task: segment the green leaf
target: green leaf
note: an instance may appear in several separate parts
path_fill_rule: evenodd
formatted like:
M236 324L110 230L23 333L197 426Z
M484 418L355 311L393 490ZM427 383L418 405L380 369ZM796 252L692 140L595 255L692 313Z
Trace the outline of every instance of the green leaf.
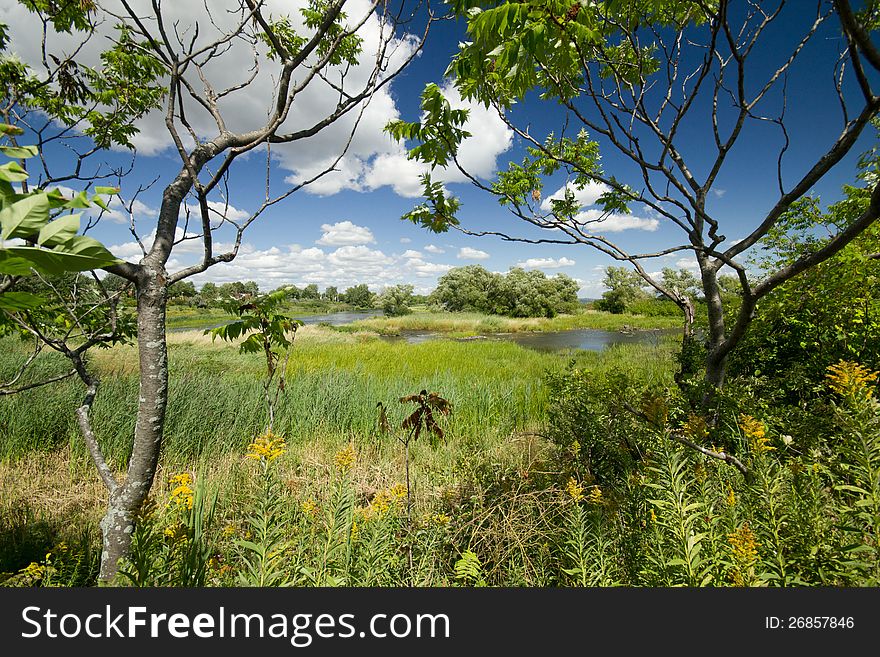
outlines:
M41 229L36 243L42 246L55 246L63 244L76 235L80 227L81 214L74 214L61 217L50 222Z
M101 195L115 195L119 193L120 189L119 187L101 186L97 186L93 189L95 193Z
M0 309L11 311L24 311L36 309L46 304L46 300L42 297L26 292L10 291L0 294Z
M0 123L0 133L7 135L19 136L24 134L24 130L19 127L4 123Z
M8 248L0 248L0 273L13 276L23 276L31 274L31 262L28 260L10 253Z
M85 191L81 191L68 201L64 205L65 208L76 209L84 209L90 207L89 201Z
M7 164L0 166L0 180L11 182L21 182L27 180L29 176L28 172L15 161L10 161Z
M16 159L25 159L36 156L38 152L37 147L30 145L25 146L0 146L0 153L2 153L8 157Z
M27 238L39 232L49 219L50 201L48 196L44 193L34 193L0 210L0 226L2 230L0 238L4 240L16 237Z

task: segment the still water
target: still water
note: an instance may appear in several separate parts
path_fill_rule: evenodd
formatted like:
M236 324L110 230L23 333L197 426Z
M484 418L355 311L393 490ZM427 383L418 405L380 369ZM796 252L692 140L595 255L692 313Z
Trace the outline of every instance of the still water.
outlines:
M516 343L524 347L540 351L562 351L579 349L597 351L613 345L639 343L656 345L663 336L678 333L677 329L650 330L626 332L591 329L577 329L555 332L536 332L498 333L453 339L463 342L481 340L504 340ZM354 312L341 312L295 317L306 325L323 323L335 326L348 324L364 319L384 316L381 310ZM411 344L415 344L446 337L442 333L425 331L403 331L399 336L381 336L384 341L404 341Z
M557 332L501 333L455 339L462 342L480 340L504 340L516 343L523 347L545 352L573 350L578 349L596 351L600 351L607 347L618 344L631 344L636 343L657 345L662 336L677 333L676 329L636 331L629 333L591 329L578 329ZM414 344L445 337L440 333L409 331L396 336L382 338L391 341L403 340Z

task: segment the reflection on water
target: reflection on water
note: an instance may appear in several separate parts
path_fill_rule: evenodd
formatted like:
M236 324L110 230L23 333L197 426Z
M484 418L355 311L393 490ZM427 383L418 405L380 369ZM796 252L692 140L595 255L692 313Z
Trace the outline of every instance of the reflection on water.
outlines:
M661 329L628 332L599 330L595 329L576 329L556 332L528 332L492 334L456 339L460 341L489 340L504 340L516 343L524 347L540 351L560 351L578 349L596 351L600 351L607 347L618 344L651 344L656 346L664 335L678 334L678 329ZM407 331L398 336L390 336L383 339L391 341L405 341L411 344L416 344L444 337L440 333L417 331Z
M593 329L576 329L556 332L532 332L498 333L455 339L463 342L479 340L506 340L534 350L549 352L579 349L597 351L616 344L631 344L636 343L657 345L662 336L678 333L678 329L660 329L625 332ZM306 324L328 324L334 326L349 324L364 319L383 316L383 310L340 312L294 317ZM423 331L403 331L399 336L381 336L385 341L404 341L410 344L416 344L446 337L443 333ZM171 331L192 330L191 328L171 329Z
M374 310L370 311L339 312L305 316L291 316L305 324L315 324L324 323L335 326L347 324L357 321L376 317L380 317L384 315L383 310Z

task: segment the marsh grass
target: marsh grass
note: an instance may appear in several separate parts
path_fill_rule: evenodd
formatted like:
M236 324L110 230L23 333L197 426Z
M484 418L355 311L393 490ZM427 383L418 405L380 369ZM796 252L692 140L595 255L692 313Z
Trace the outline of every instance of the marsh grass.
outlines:
M425 439L411 444L413 567L407 581L421 585L448 583L463 549L472 545L486 561L485 575L496 582L516 563L518 584L538 585L552 581L543 553L532 549L549 541L542 520L553 506L553 493L534 489L551 478L546 465L548 443L539 435L546 420L547 374L575 366L596 371L626 371L661 383L671 381L675 340L664 340L658 345L619 345L601 352L541 353L507 342L436 340L420 344L384 341L372 332L342 333L310 325L298 331L288 369L287 388L280 401L274 429L287 440L287 451L276 467L291 525L316 533L318 520L305 518L299 507L312 501L323 514L339 491L334 482L334 453L352 446L359 458L347 476L356 509L368 508L376 493L404 483L405 458L395 435L411 408L397 400L417 389L437 390L452 403L452 414L444 420L445 439L434 447ZM17 572L62 545L77 546L78 566L57 583L93 583L100 543L98 525L107 498L75 427L73 411L82 399L82 386L72 380L0 399L0 567L0 571ZM231 542L218 533L225 527L243 528L248 510L244 501L253 497L254 464L243 457L248 445L265 427L261 382L264 364L259 356L239 354L235 346L213 341L199 330L169 333L170 379L166 437L152 494L160 506L167 504L169 478L179 472L192 472L216 501L216 513L208 532L228 560L235 557ZM137 352L133 346L119 346L92 354L91 364L102 380L93 412L93 424L112 468L121 471L127 461L137 402ZM396 581L389 572L375 572L376 558L388 550L378 525L363 525L366 564L362 581ZM18 339L0 339L0 378L12 373L27 355ZM65 359L48 353L39 359L32 379L65 371ZM377 426L377 401L384 403L393 433L383 436ZM214 573L212 583L235 584ZM386 520L398 532L402 521Z
M440 391L454 406L447 424L449 442L466 444L500 440L514 432L537 427L545 420L546 374L565 368L570 360L555 354L540 353L506 342L463 342L436 340L420 344L385 342L368 333L341 334L318 327L305 327L298 333L289 365L286 390L279 401L276 426L293 445L319 437L333 444L336 437L367 443L376 435L376 402L384 402L393 425L398 426L406 413L395 400L417 389ZM265 427L261 382L263 364L259 357L239 354L235 348L193 331L172 334L169 338L170 381L164 457L172 462L237 452ZM13 459L29 452L70 444L74 456L86 458L75 425L73 410L81 402L82 388L73 380L0 399L0 459ZM137 355L134 346L120 346L94 353L91 362L103 381L93 411L93 423L108 456L118 467L127 460L137 401ZM620 345L600 353L576 352L570 359L580 367L644 372L645 376L660 381L669 379L674 341L657 346ZM19 342L5 338L0 351L0 378L13 371L25 356ZM63 357L40 358L34 377L65 371Z
M337 329L354 331L369 330L384 335L394 335L406 331L432 331L464 336L491 333L544 332L580 329L618 330L625 327L634 329L679 328L682 324L681 318L672 316L649 316L629 314L614 314L591 310L585 310L573 315L559 315L553 318L515 318L477 313L419 312L398 317L380 317L361 320Z

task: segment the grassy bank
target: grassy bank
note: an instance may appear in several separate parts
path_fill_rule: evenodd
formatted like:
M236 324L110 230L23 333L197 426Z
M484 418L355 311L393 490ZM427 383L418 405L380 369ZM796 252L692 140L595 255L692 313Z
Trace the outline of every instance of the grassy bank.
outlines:
M374 331L382 335L394 335L404 331L424 331L441 332L456 336L466 336L490 333L547 332L580 329L595 329L612 331L624 329L650 329L679 328L682 323L680 318L665 316L650 316L608 313L589 310L572 315L561 315L551 318L516 318L476 313L419 312L399 317L380 317L361 320L341 328L345 330L360 331L365 330Z
M397 438L402 420L413 408L396 400L424 388L438 392L453 402L453 414L442 421L447 438L434 448L424 439L411 446L414 513L430 520L481 479L502 477L502 472L541 472L548 444L540 435L546 419L546 375L576 365L596 372L627 371L655 381L668 381L672 370L674 340L657 347L630 345L563 356L532 351L507 342L465 342L438 340L416 345L380 340L374 332L340 333L312 325L299 330L289 364L287 388L278 410L275 430L287 440L286 453L275 469L294 501L287 519L305 527L299 506L313 501L327 509L338 492L335 454L350 447L357 453L357 462L346 475L347 494L360 504L404 481L404 454ZM62 548L76 554L76 568L63 584L93 583L99 544L98 526L105 495L77 431L72 410L80 403L84 388L74 380L0 399L0 571L14 572ZM219 510L213 530L231 548L224 526L240 526L254 492L254 463L243 458L249 444L263 431L265 421L260 380L264 366L259 356L241 355L233 345L212 341L198 330L169 335L170 383L166 435L154 492L160 509L167 509L170 477L179 472L195 473L200 482L209 482ZM136 349L128 345L94 353L91 363L103 381L92 414L95 430L113 468L121 471L128 456L137 400ZM0 339L0 378L11 374L27 355L17 339ZM40 359L36 377L66 371L63 359L50 355ZM393 433L381 436L377 429L377 401L386 404ZM433 570L424 574L424 582L449 583ZM430 557L444 562L456 556L439 550ZM431 523L432 531L446 532L441 521ZM463 525L456 532L472 531Z
M389 343L370 333L343 334L313 326L299 330L289 364L288 383L278 409L277 427L293 444L319 437L333 446L351 439L368 442L374 436L377 401L386 404L393 422L401 422L407 409L395 400L424 388L439 392L453 402L456 411L448 424L451 442L493 440L541 423L544 419L545 375L569 364L559 355L535 352L507 342L464 342L436 340L421 344ZM265 425L261 383L264 364L258 355L240 355L235 347L203 336L199 330L172 334L169 339L170 386L164 457L176 462L240 451ZM81 384L71 379L63 383L0 399L0 459L13 459L35 449L46 450L70 443L74 454L84 455L72 412L83 395ZM94 353L92 362L103 382L93 410L94 424L109 456L118 464L127 459L137 400L136 349L128 345ZM665 378L671 369L671 349L633 346L610 349L603 353L581 352L574 357L579 366L645 371L645 377ZM14 340L6 339L0 352L0 376L11 374L26 355ZM42 358L34 377L63 372L67 365L61 357Z
M229 322L234 318L219 308L196 308L184 305L169 305L166 324L169 329L176 330L191 328L195 329L215 326ZM316 301L288 304L283 308L284 312L290 315L300 317L307 317L339 312L347 312L358 310L349 304L333 302Z

